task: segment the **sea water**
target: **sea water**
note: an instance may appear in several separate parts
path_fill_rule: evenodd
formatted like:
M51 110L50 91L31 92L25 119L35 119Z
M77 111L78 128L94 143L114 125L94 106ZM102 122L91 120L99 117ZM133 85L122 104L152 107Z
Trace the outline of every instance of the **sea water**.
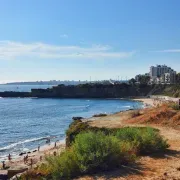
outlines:
M47 138L52 138L51 141L62 140L65 138L65 131L68 129L69 125L72 121L72 117L77 116L86 117L84 118L90 117L95 114L102 113L113 113L130 109L134 108L138 108L142 107L142 103L133 101L116 99L52 99L30 98L0 98L0 161L10 153L16 155L24 151L28 151L37 147L45 144Z

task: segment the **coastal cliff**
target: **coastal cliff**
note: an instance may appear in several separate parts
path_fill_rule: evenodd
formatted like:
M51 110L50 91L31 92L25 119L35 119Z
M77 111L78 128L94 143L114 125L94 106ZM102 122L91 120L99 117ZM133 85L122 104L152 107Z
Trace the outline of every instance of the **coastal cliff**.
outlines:
M119 84L115 85L111 84L109 85L95 84L81 84L83 85L71 86L59 85L50 89L42 90L44 89L32 89L31 94L35 97L49 97L68 98L121 98L133 96L145 96L149 93L152 88L151 86L143 86L145 85L134 86L126 84Z
M28 97L49 98L124 98L135 97L139 96L140 97L154 95L166 95L175 97L179 97L180 95L180 86L178 85L146 85L142 84L136 85L132 85L124 83L120 84L96 84L90 83L92 84L88 84L72 85L66 86L62 84L51 88L45 89L32 89L31 92L11 92L13 91L0 92L0 97Z

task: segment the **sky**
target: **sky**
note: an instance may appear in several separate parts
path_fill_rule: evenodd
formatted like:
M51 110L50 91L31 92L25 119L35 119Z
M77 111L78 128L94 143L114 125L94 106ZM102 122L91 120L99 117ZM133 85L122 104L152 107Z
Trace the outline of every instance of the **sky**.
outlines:
M133 77L138 74L149 72L150 65L165 64L171 67L178 72L180 72L180 7L180 0L0 0L0 82L26 81L47 80L86 80L90 80L114 79L126 79Z

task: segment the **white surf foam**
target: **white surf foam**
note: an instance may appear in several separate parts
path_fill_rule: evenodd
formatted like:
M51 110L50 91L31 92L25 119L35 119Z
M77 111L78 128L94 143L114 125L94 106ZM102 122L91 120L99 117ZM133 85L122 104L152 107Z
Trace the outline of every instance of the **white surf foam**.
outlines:
M131 106L122 106L126 108L131 108Z
M51 138L49 137L41 137L39 138L35 138L29 139L22 141L16 142L18 143L13 143L7 146L0 148L0 151L4 151L10 149L11 149L19 145L31 142L39 141L44 139Z

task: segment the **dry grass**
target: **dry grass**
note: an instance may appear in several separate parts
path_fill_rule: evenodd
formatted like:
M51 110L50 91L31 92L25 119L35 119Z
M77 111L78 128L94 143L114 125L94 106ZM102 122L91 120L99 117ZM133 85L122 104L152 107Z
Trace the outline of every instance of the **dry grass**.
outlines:
M180 112L176 110L173 109L166 104L162 104L164 105L151 109L148 109L144 110L143 114L140 116L135 117L130 119L126 121L126 123L130 123L147 124L160 124L168 126L172 126L173 127L179 125L180 125Z

